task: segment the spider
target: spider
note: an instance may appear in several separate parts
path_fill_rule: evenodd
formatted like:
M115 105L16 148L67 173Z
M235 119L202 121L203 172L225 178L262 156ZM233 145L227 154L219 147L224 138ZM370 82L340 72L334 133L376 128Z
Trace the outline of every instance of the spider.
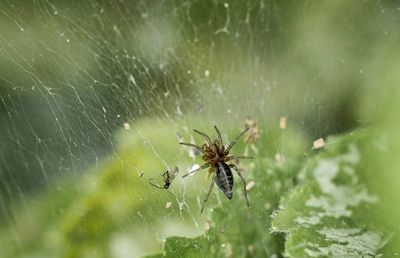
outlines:
M232 199L233 193L233 187L234 179L230 168L232 168L236 171L242 182L247 206L249 206L249 202L247 197L246 182L235 164L227 164L228 161L235 159L253 158L254 157L240 156L229 156L229 152L236 143L240 137L244 135L249 129L248 127L242 132L229 144L227 148L223 145L221 134L217 126L214 126L218 137L213 144L208 135L195 129L193 130L204 137L207 143L200 146L193 144L180 142L181 145L191 146L199 151L203 154L202 159L206 162L198 168L187 173L183 177L187 176L205 168L209 168L209 173L214 173L209 190L203 202L201 213L203 212L206 203L215 184L216 184L228 199Z
M162 187L159 185L152 182L155 179L151 178L149 179L149 183L153 186L160 189L164 189L168 190L172 182L178 173L178 167L174 167L176 168L172 171L172 173L168 170L165 171L162 175L164 183L164 186Z

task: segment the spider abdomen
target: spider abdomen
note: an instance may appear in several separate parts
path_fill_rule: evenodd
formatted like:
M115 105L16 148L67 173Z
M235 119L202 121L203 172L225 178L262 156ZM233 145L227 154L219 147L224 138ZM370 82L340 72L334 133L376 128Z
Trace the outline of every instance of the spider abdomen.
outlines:
M219 188L223 191L224 195L229 199L232 199L233 193L232 188L233 190L233 186L234 180L233 175L231 171L231 169L226 163L222 162L218 162L216 166L216 173L215 182Z

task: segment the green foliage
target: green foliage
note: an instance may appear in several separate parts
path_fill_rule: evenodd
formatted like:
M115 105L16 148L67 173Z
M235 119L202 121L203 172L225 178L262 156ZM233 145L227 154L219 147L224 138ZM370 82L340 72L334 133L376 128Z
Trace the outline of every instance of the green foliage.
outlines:
M288 160L282 165L265 157L258 159L251 171L256 184L250 192L252 206L248 210L238 198L232 200L233 205L223 205L210 212L211 228L203 235L193 239L172 237L167 239L164 245L164 252L156 257L278 257L282 255L289 257L374 257L384 254L392 257L398 250L393 239L393 229L389 229L377 214L380 206L380 188L374 187L374 174L382 166L382 162L376 159L385 147L387 135L377 130L369 130L357 131L349 135L329 138L324 149L308 159L300 170L301 159L296 159L296 155L290 156L292 167L288 167ZM300 173L290 173L291 169ZM294 177L297 185L292 184Z
M247 149L257 159L242 161L238 165L247 181L255 184L249 191L250 208L246 206L241 181L235 176L234 198L230 201L215 187L203 215L200 215L201 201L209 187L203 173L183 179L190 189L185 195L185 206L182 210L178 204L166 209L165 202L174 201L172 195L150 186L147 179L151 177L157 178L164 168L158 159L154 159L153 139L157 139L158 152L168 163L186 167L201 160L188 160L186 149L180 148L173 137L168 136L174 127L158 126L159 121L150 121L141 124L141 137L126 131L119 135L120 143L116 154L86 176L81 177L79 185L72 187L70 182L65 182L62 194L45 194L36 213L29 214L43 227L34 231L38 236L36 240L31 237L22 240L32 253L43 256L70 257L109 257L110 246L118 235L139 237L152 244L151 250L159 250L161 241L157 242L153 236L141 232L144 222L149 231L159 232L163 225L174 225L193 227L193 220L203 233L196 237L167 237L163 242L163 252L148 257L319 257L374 257L380 255L394 256L398 252L396 230L392 225L396 220L395 216L382 216L382 209L386 215L393 202L381 199L387 191L383 185L388 175L387 162L393 135L374 129L362 130L343 136L330 137L322 151L310 150L306 143L311 142L292 128L285 129L262 127L262 136L256 146L256 151L240 141L232 153L240 155ZM183 187L180 176L173 183L171 190L179 196ZM48 238L53 240L51 247L40 247L40 242ZM63 212L55 215L46 214L46 209L55 210L61 207ZM17 252L7 252L11 258L21 254ZM224 137L237 133L223 130ZM146 172L141 178L137 170ZM130 244L138 240L128 239ZM5 243L10 242L8 238L3 238ZM47 224L42 219L48 219Z
M379 139L378 134L359 132L352 135L329 138L325 151L314 157L310 158L299 175L300 181L295 191L287 193L281 201L280 209L274 213L272 227L274 232L283 232L287 234L285 246L285 255L289 257L375 257L383 252L379 250L387 243L389 234L385 234L384 228L375 223L372 215L379 201L379 196L368 188L364 178L368 175L368 170L375 166L375 160L368 158L376 148L375 144Z
M148 257L282 257L374 257L382 254L392 256L398 252L396 231L398 226L392 227L397 218L382 215L382 210L388 211L393 202L382 198L387 192L384 182L389 175L387 157L392 147L391 135L376 129L360 130L344 136L329 137L323 150L310 152L306 139L294 130L263 127L257 147L256 159L252 161L242 161L238 165L248 183L253 182L254 186L249 190L250 207L246 207L241 181L235 176L234 198L230 201L215 187L204 213L200 215L201 200L207 189L209 178L191 188L186 197L187 209L180 210L177 206L165 210L165 203L171 200L171 195L152 188L146 180L150 177L155 177L164 170L162 165L154 161L154 152L150 144L144 144L137 136L125 131L119 136L121 140L116 157L106 160L97 171L81 178L78 188L63 188L68 199L53 199L51 193L45 195L37 215L31 213L44 228L35 240L22 240L31 246L30 251L37 254L58 255L62 257L107 257L110 252L109 247L116 235L150 229L158 231L165 218L168 223L179 217L179 225L195 220L205 232L196 238L178 237L167 237L163 243L163 252ZM158 122L148 121L139 129L145 139L164 139L158 143L168 161L181 167L191 165L193 161L186 163L184 156L178 157L179 149L175 141L166 136L173 128L166 129L157 126ZM45 240L51 232L58 232L51 248L38 250L39 242ZM57 215L43 214L45 210L55 210L62 206L67 208ZM241 154L246 147L240 141L232 153ZM171 191L175 192L182 187L180 178L174 181ZM201 178L201 173L185 179L188 184ZM157 242L147 234L143 241L152 239L153 250L157 250ZM135 170L139 169L148 173L141 177ZM76 189L85 189L85 192L76 193ZM47 226L42 218L48 218ZM3 238L4 242L9 242L8 238ZM60 231L53 230L60 227Z

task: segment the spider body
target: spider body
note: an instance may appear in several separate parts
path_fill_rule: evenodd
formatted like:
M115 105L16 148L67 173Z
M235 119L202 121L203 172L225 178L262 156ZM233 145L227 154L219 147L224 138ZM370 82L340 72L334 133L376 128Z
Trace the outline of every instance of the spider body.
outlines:
M191 171L183 176L183 178L202 169L209 168L209 173L213 175L209 191L204 199L201 211L203 213L204 206L215 184L216 184L228 199L232 199L233 193L233 186L234 180L231 168L232 168L236 171L242 182L247 206L249 206L246 189L246 182L242 176L236 165L226 163L229 161L234 159L249 158L253 157L237 156L229 156L229 151L236 143L241 136L249 130L249 127L242 132L229 144L227 148L223 145L221 134L217 127L214 125L218 138L212 143L208 135L199 131L193 130L197 133L205 137L207 143L203 144L201 147L194 144L181 142L180 144L193 147L203 154L202 158L205 164L196 169Z
M233 193L233 188L234 180L232 172L229 166L224 162L218 162L216 166L216 171L215 182L217 185L228 199L232 199Z

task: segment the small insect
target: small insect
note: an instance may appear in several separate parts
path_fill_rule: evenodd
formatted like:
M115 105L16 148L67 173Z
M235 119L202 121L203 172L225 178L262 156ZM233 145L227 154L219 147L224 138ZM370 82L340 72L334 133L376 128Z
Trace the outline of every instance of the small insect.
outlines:
M260 137L261 131L258 126L256 121L250 117L247 117L245 121L245 128L249 128L249 129L244 135L244 140L246 144L244 155L247 156L249 149L253 151L256 155L258 152L258 148L256 147L256 143L257 141Z
M198 168L191 171L184 175L183 178L205 168L209 168L209 173L214 173L209 190L203 202L201 213L203 212L205 204L206 203L215 183L228 199L232 199L233 193L233 187L234 179L230 168L232 168L236 171L242 182L247 206L249 206L249 202L247 197L246 182L235 164L227 164L226 162L236 159L243 159L247 158L250 159L253 157L241 156L229 156L229 152L236 143L240 137L244 135L249 129L248 127L242 132L229 144L227 148L223 145L221 134L218 128L214 126L218 137L213 143L207 134L204 133L197 130L193 130L204 137L207 143L200 146L194 144L182 142L179 144L193 147L203 154L202 159L206 162Z
M260 133L261 133L256 121L253 119L249 117L247 117L245 121L245 128L249 128L249 130L245 133L244 138L246 144L250 145L255 144L260 137Z
M173 172L172 170L172 173L168 170L165 171L162 175L164 183L164 186L162 187L159 185L152 182L155 179L151 178L149 179L149 183L153 186L160 189L169 189L170 186L172 182L178 173L178 169L176 166Z

